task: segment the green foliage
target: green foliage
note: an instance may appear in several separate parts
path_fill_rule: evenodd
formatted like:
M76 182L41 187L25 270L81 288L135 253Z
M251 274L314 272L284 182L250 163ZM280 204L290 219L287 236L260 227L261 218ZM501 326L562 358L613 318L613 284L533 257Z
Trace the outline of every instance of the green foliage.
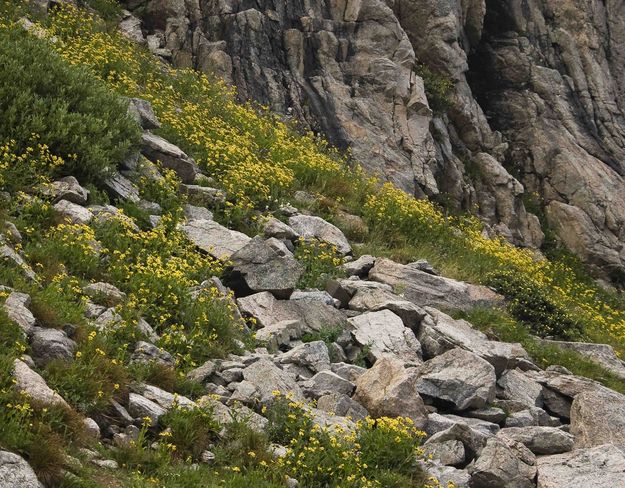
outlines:
M208 404L191 409L177 404L159 419L159 424L169 429L160 433L161 441L175 446L174 454L184 459L190 458L197 461L202 453L209 448L211 441L215 440L221 428L214 418L212 407Z
M304 267L304 273L298 282L298 288L304 289L309 288L314 288L325 289L325 285L327 280L340 274L340 272L337 268L343 261L341 256L337 251L335 247L323 241L308 241L300 239L295 253L295 257Z
M424 64L419 63L416 68L416 74L423 79L425 90L430 107L437 113L445 113L451 104L451 100L450 96L454 85L453 80L434 71Z
M126 103L106 89L103 83L85 71L74 68L51 51L46 41L38 39L28 34L20 27L0 28L0 63L3 67L0 82L0 140L15 140L19 150L24 151L31 143L32 134L36 134L43 143L48 145L52 153L65 159L63 166L54 169L52 176L71 174L79 178L93 180L121 161L133 146L138 143L139 129L135 121L128 116Z
M333 326L325 326L321 328L317 331L305 333L302 338L302 341L306 343L320 340L324 342L329 345L335 342L339 338L343 331L342 327L338 325Z
M583 332L583 326L570 312L550 298L546 290L539 288L535 282L527 280L524 275L502 272L495 272L488 277L488 284L509 299L508 306L511 313L519 320L529 325L532 331L540 337L550 337L564 339L579 339Z

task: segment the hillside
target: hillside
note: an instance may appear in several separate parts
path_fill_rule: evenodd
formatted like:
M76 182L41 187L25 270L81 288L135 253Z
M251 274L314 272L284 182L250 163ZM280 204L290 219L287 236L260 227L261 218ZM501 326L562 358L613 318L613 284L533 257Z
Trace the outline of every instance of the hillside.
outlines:
M44 487L473 487L621 486L625 460L625 302L619 289L619 267L595 259L599 248L610 254L604 231L583 229L600 237L590 253L563 237L579 228L556 213L557 199L529 211L523 188L484 147L472 148L461 165L467 192L480 200L474 215L472 198L442 199L441 182L454 174L445 164L420 181L413 158L439 161L441 147L454 145L444 164L460 154L452 132L462 126L463 87L470 82L478 98L497 104L496 87L448 77L414 58L422 21L401 2L317 2L309 26L318 41L301 41L302 31L284 26L303 13L299 3L275 10L235 2L230 6L171 1L121 2L110 0L0 2L0 184L2 188L0 260L0 486ZM314 72L336 75L346 64L331 65L331 35L346 36L355 47L352 64L377 66L379 73L362 73L360 96L341 107L347 87L314 77ZM494 15L504 2L489 2L478 29L467 20L463 31L481 57L500 41ZM387 138L397 125L426 130L409 150ZM274 28L293 41L289 71L278 67L283 61ZM376 83L389 74L411 107L403 121L397 93ZM328 57L313 69L296 42ZM618 142L598 134L595 139L616 158ZM350 126L341 113L352 110L354 125L368 111L370 125ZM313 83L328 98L316 102L308 89ZM342 20L321 22L342 4ZM268 63L285 80L268 82ZM602 159L578 134L574 143ZM393 64L380 62L380 53L394 52ZM432 126L448 133L435 142ZM489 215L487 201L499 209Z

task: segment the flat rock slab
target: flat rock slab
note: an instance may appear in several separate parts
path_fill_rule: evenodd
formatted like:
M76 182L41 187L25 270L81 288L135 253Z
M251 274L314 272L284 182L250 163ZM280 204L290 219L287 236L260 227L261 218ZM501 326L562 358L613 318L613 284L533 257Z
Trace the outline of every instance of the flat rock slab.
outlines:
M154 162L159 161L163 166L174 170L180 178L183 183L192 183L199 172L198 168L194 161L182 151L179 147L160 137L148 132L142 134L141 147L141 152L149 159Z
M592 448L575 450L569 453L539 457L537 461L538 474L537 479L537 488L561 488L565 487L594 488L625 488L625 445L613 445L607 444Z
M341 254L345 255L351 253L352 249L347 239L341 230L332 224L317 216L299 215L289 217L289 225L297 234L306 239L316 238L329 244L335 246L337 251Z
M228 259L235 253L244 247L251 239L243 233L231 230L211 220L192 220L182 227L182 229L190 240L199 248L214 257L220 259Z
M571 451L573 448L573 435L558 428L553 427L531 426L526 427L520 427L506 428L502 429L498 432L498 436L503 436L523 444L535 454L545 455L552 454L558 454Z
M593 447L602 444L619 443L625 443L625 396L606 388L602 387L592 391L585 391L576 396L571 406L571 432L575 437L575 448L581 448Z
M369 279L391 285L395 289L401 288L403 296L408 300L417 305L423 307L427 306L442 307L453 310L467 310L480 306L495 306L503 303L503 297L490 289L483 286L470 284L430 274L420 270L415 266L403 265L388 259L382 258L377 260L374 266L369 273Z

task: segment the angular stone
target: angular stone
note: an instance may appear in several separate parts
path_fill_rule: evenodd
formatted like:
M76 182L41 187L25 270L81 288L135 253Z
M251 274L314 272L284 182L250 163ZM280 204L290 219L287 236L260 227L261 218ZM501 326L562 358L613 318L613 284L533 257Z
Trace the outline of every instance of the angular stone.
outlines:
M190 241L202 250L217 258L229 258L236 252L243 248L251 239L243 233L231 230L211 220L193 220L182 226L182 229L186 234Z
M158 161L166 168L173 169L179 177L183 183L192 183L199 172L198 168L194 161L188 156L178 147L164 139L151 133L147 132L142 135L141 153L150 160L154 162Z
M512 400L523 404L529 407L541 407L543 403L543 398L542 393L543 389L541 385L531 379L521 371L515 370L508 370L500 377L497 383L500 389L498 396L503 399Z
M67 176L51 183L50 185L43 188L43 193L52 197L55 202L63 200L79 205L85 205L88 200L89 192L81 186L76 178L72 176Z
M330 294L325 291L315 290L308 290L304 291L300 290L295 290L289 298L292 301L296 300L307 301L317 301L323 303L327 305L333 306L338 308L340 306L340 302L332 297Z
M432 435L438 432L448 429L456 424L460 424L468 427L483 437L489 437L496 434L500 429L498 424L475 418L467 417L463 417L451 414L447 414L443 415L438 413L432 413L428 415L428 420L424 430L428 435Z
M55 218L58 223L80 224L84 225L89 223L93 219L93 215L91 211L84 207L66 200L61 200L54 205L53 208L55 214Z
M437 432L430 437L425 443L428 444L440 443L454 440L462 442L464 448L463 452L465 461L471 460L480 455L488 439L493 436L489 433L485 433L477 430L462 422L456 422L447 428Z
M333 393L338 393L350 396L354 392L355 384L330 371L325 370L318 373L308 380L304 381L301 386L306 395L314 399L318 399L319 397Z
M426 442L423 447L425 455L440 462L442 464L450 466L459 465L463 463L465 459L465 452L464 445L459 440L453 439L439 442Z
M414 331L418 330L420 323L426 315L425 311L419 307L395 294L381 289L373 289L371 290L361 290L357 291L348 304L349 309L362 312L386 310L390 310L401 318L405 326L410 328Z
M455 488L469 488L470 478L469 473L465 470L443 465L438 461L431 459L417 459L417 466L430 478L434 478L444 487L452 486Z
M35 362L38 366L43 367L51 361L56 359L69 360L73 359L73 354L76 347L76 343L68 337L66 333L61 330L56 329L35 327L33 330L31 340L31 347Z
M344 329L348 325L345 316L334 307L318 301L292 300L277 300L270 292L262 292L247 297L239 298L237 302L242 315L255 317L258 326L264 327L287 321L297 321L301 324L301 328L303 332L318 331L328 327L338 327Z
M344 272L345 276L357 276L361 278L365 278L373 267L377 258L369 255L364 255L353 261L345 263L339 266L339 269Z
M402 295L408 300L417 305L423 307L427 306L442 307L452 310L468 310L475 307L482 306L486 307L499 305L503 303L503 297L484 286L474 285L429 274L409 265L403 265L384 258L379 258L369 273L370 280L382 282L402 291Z
M118 28L122 35L134 42L141 44L145 44L146 41L143 35L141 27L141 20L127 12L122 20L118 23Z
M125 200L136 203L140 201L139 191L135 184L131 182L128 178L117 172L116 172L103 181L104 187L110 196L115 199Z
M537 482L537 488L551 488L574 487L592 488L621 487L625 486L624 480L625 466L625 444L616 445L606 444L591 448L575 450L569 453L538 457L537 462L538 473Z
M482 451L480 456L475 463L470 469L471 477L471 487L478 488L505 487L508 488L534 488L533 477L528 477L528 466L516 456L513 450L504 442L496 438L490 438ZM535 466L533 470L535 474Z
M519 427L505 428L500 430L497 435L507 437L524 445L535 454L545 455L552 454L557 454L573 450L573 436L567 432L555 427L532 426L530 427Z
M175 361L171 354L155 345L145 341L138 341L135 346L135 349L131 357L131 363L142 363L147 364L155 362L163 365L172 367L175 365Z
M205 186L189 184L180 184L180 193L186 195L192 203L209 207L215 207L223 204L226 200L226 195L224 191L220 189Z
M166 410L153 401L149 400L141 395L134 393L130 393L128 401L128 411L137 421L142 422L145 417L150 418L153 426L157 425L159 418L166 413Z
M288 225L281 221L275 218L269 217L263 225L263 232L266 237L274 237L280 239L284 239L293 241L300 237L300 235Z
M356 365L344 363L331 363L331 370L335 373L344 378L350 381L354 382L367 371L365 368Z
M422 322L419 329L418 338L422 345L425 356L429 358L437 356L448 350L458 347L468 350L486 360L494 366L497 376L507 369L518 367L525 369L537 369L530 361L527 353L519 343L507 343L489 340L485 334L473 328L469 322L462 320L455 320L449 316L433 308L427 306L425 310L428 314Z
M306 239L316 238L329 244L336 247L338 253L345 255L351 253L351 247L342 231L332 224L317 216L300 215L296 215L289 218L289 226L302 237Z
M625 362L620 359L616 354L612 346L604 344L545 340L540 341L545 344L559 347L565 349L574 351L580 354L592 362L594 362L622 380L625 380Z
M538 426L557 427L561 425L561 421L556 417L550 416L546 411L541 408L535 407L529 407L528 409L511 413L505 420L505 427L519 427Z
M273 392L278 392L282 395L290 395L293 400L299 401L303 401L304 397L301 390L293 378L288 374L280 369L271 362L265 359L261 359L246 367L243 371L243 375L244 379L254 385L260 394L261 403L271 403L274 397Z
M126 294L120 291L118 288L111 284L102 282L98 282L87 285L83 288L83 292L97 303L101 303L109 307L112 307L121 303L126 299Z
M287 320L266 326L255 331L255 335L256 341L267 345L267 347L273 350L288 346L292 340L296 340L302 336L302 327L299 320Z
M363 419L369 415L368 411L361 405L349 397L347 394L333 392L322 396L317 401L317 408L332 414L350 418L356 421Z
M185 216L189 221L196 220L206 220L213 221L213 213L207 209L203 207L195 206L194 205L186 204L184 208Z
M503 422L506 418L506 413L503 409L495 407L484 407L484 408L468 411L464 413L470 417L490 422L495 423Z
M481 408L492 402L495 396L495 384L496 380L495 371L492 365L470 352L458 348L447 352L428 361L419 367L419 377L416 387L421 395L450 406L456 410L463 410Z
M28 307L31 301L30 296L26 294L18 292L11 292L5 301L3 306L8 318L18 325L27 336L31 334L36 324L36 319Z
M171 409L176 405L186 408L195 408L196 403L184 396L176 394L175 395L152 385L140 384L137 387L137 391L145 398L156 403L163 408L167 410Z
M56 392L49 388L44 379L37 373L31 369L21 360L15 358L14 365L13 376L15 380L15 389L19 392L24 392L35 401L47 405L60 405L69 408L67 402Z
M43 486L38 480L33 470L27 462L21 457L16 454L6 451L0 451L0 486L8 488L40 488Z
M376 312L369 312L347 320L353 327L352 334L356 342L364 347L369 347L369 353L371 360L375 361L389 354L405 361L417 364L421 364L421 348L412 330L406 327L401 318L389 310L383 310Z
M321 340L302 344L285 353L280 356L280 363L294 363L308 368L314 373L330 369L330 360L327 345Z
M146 100L138 98L131 98L129 101L129 113L144 130L149 130L161 128L161 125L150 103Z
M353 399L365 407L374 418L383 416L396 417L402 416L410 418L414 421L417 428L422 428L427 420L427 412L424 404L418 392L416 385L418 378L416 368L404 369L404 363L399 359L392 357L383 357L375 363L373 367L359 377L356 381L356 390Z
M16 251L7 245L0 243L0 263L4 263L9 262L8 264L18 269L28 280L32 281L36 279L36 275L32 269Z
M361 290L366 291L380 289L388 292L392 292L392 287L389 285L372 281L361 280L352 276L351 278L345 279L328 280L326 283L326 291L333 297L341 302L342 306L347 307L350 301L357 291Z
M304 271L303 265L288 251L284 252L277 251L265 242L263 238L256 236L230 257L232 267L228 277L228 285L235 290L243 291L238 294L249 294L249 291L254 292L268 291L278 298L287 298L291 295Z
M592 447L603 444L621 444L625 439L625 395L613 391L603 387L591 391L583 391L575 397L572 404L570 416L571 422L571 432L575 437L575 448L582 448Z

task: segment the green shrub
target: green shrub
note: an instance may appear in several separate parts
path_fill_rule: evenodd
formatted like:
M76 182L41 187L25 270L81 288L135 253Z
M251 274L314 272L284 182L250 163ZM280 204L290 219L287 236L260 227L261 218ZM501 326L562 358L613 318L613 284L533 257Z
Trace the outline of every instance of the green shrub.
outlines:
M297 286L302 289L311 288L325 289L326 280L340 274L337 267L343 263L343 259L334 246L322 241L307 241L302 238L300 238L295 254L295 258L304 266L304 273L298 282Z
M326 343L327 346L335 342L340 336L343 331L342 327L338 325L333 326L327 326L321 327L319 331L309 332L305 333L302 337L302 341L306 343L320 340Z
M158 420L163 427L169 428L160 434L161 442L171 445L175 455L180 456L183 460L189 457L197 461L202 453L209 448L210 442L216 438L220 428L213 415L213 409L208 405L190 409L180 405L176 405Z
M500 293L508 297L508 307L513 316L528 325L535 334L541 337L550 337L562 339L578 339L582 337L583 331L583 326L570 312L556 302L549 296L548 291L542 288L539 284L522 274L506 272L495 272L488 277L487 283Z
M442 113L446 112L451 103L450 95L452 91L454 84L452 79L437 73L424 64L419 63L416 68L416 74L422 78L429 105L435 112Z
M52 176L71 174L81 179L94 180L119 163L139 141L139 127L127 113L127 103L112 93L95 77L80 68L72 67L51 50L47 42L29 35L20 27L0 28L0 64L3 68L0 75L0 141L15 140L18 151L24 151L30 146L33 133L56 155L64 158L64 164L54 169Z

